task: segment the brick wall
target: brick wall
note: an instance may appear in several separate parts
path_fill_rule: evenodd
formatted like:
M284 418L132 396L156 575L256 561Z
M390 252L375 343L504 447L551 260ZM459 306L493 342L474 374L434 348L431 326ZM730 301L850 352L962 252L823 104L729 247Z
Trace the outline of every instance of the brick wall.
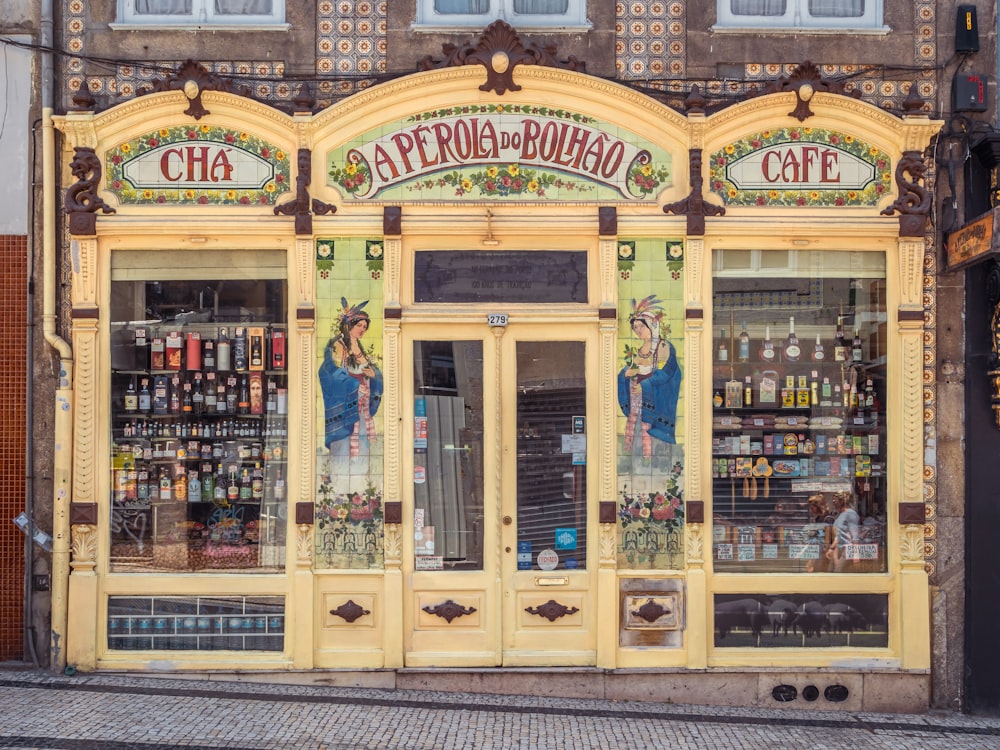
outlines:
M27 236L0 236L0 259L5 270L0 276L0 358L3 364L0 368L0 561L0 661L24 661L23 617L24 536L10 520L24 509L25 466L27 281L26 274Z

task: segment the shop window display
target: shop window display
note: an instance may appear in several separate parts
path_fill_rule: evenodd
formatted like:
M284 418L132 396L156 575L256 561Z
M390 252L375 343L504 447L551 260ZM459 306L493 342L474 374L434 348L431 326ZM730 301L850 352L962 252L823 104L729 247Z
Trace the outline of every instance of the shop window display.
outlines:
M884 257L879 253L727 250L714 253L712 437L713 515L712 546L715 570L722 572L861 573L885 572L886 486L886 314Z
M137 273L113 272L111 340L111 568L115 571L211 571L268 572L284 570L287 509L287 362L286 291L284 279L233 279L135 280Z

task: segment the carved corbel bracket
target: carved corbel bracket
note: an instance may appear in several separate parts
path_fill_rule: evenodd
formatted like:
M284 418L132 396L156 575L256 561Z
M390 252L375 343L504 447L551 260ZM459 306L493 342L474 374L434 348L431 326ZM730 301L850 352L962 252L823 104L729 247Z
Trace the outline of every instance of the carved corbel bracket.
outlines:
M725 216L725 207L705 202L703 194L702 159L702 149L693 147L689 152L689 183L692 189L686 199L663 206L663 211L668 214L685 215L687 219L686 235L691 236L703 236L705 232L705 216Z
M487 81L478 88L483 91L493 91L500 96L509 91L518 91L522 88L514 83L512 75L515 67L522 64L546 66L576 71L585 72L585 63L572 56L562 62L556 58L557 48L553 45L538 46L532 42L523 42L513 27L501 20L497 20L488 26L478 40L461 45L447 43L442 46L443 59L434 59L429 55L418 62L418 70L429 70L475 64L483 65L487 73Z
M310 199L309 188L311 181L311 164L312 160L311 149L299 148L297 160L296 193L295 198L283 204L275 206L273 210L275 215L295 216L295 231L297 235L312 235L312 212L321 215L336 213L336 207L315 199Z
M90 236L96 234L96 212L100 210L105 214L113 214L117 211L103 202L97 193L102 176L101 164L93 148L76 146L74 157L70 165L73 176L77 178L77 182L68 188L65 195L65 208L69 216L70 233L74 235Z
M891 216L895 213L899 213L899 237L923 237L931 202L930 192L920 184L926 175L927 167L919 151L909 150L904 151L896 166L895 179L899 194L895 202L881 211L881 215Z

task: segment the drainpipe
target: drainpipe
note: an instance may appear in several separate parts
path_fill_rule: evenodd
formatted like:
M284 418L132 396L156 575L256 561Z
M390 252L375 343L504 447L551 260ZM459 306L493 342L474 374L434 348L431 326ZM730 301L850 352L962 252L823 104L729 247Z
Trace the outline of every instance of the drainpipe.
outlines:
M51 107L44 107L43 115L43 330L46 343L56 350L59 357L59 375L55 398L53 459L53 482L51 604L50 669L60 673L66 666L66 641L69 581L70 537L69 511L72 473L73 363L71 345L56 333L56 224L55 217L57 174L54 130Z

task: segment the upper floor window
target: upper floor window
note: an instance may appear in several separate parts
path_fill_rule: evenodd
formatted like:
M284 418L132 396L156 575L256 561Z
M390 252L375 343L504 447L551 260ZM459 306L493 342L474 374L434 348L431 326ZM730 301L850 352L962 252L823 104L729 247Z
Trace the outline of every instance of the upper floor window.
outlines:
M119 21L123 23L158 25L193 25L200 24L223 25L241 25L285 23L285 0L119 0Z
M459 27L482 27L497 19L504 20L519 29L534 27L587 28L585 0L418 0L416 25L420 27L449 29Z
M769 29L802 28L828 28L841 29L882 28L882 0L718 0L718 27L765 27Z

